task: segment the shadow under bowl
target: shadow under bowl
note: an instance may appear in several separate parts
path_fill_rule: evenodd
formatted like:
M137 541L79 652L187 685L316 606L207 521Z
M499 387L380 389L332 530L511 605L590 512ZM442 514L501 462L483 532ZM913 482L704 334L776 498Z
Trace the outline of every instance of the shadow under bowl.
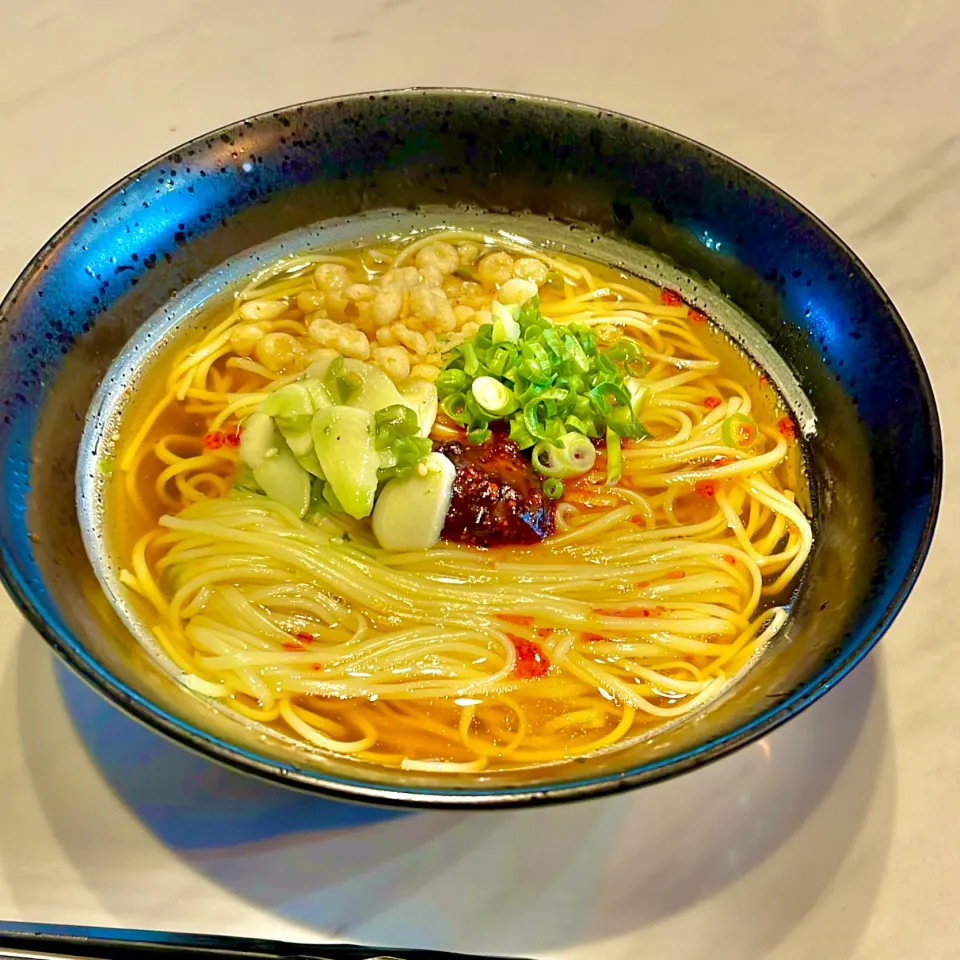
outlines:
M385 804L448 806L501 806L582 798L652 782L711 761L761 736L808 706L854 667L888 627L915 581L932 536L940 496L942 461L937 411L921 359L895 308L861 263L822 223L773 186L733 161L674 133L607 111L534 97L439 89L395 91L303 104L244 121L190 142L139 169L104 193L67 223L30 263L0 307L0 573L18 606L61 657L95 688L130 714L187 747L248 773L310 791ZM319 221L388 208L417 209L432 204L501 212L527 212L652 249L747 313L791 372L815 410L818 429L807 445L809 479L817 505L814 548L786 628L742 681L701 715L633 747L552 767L456 778L402 773L291 750L216 712L159 670L132 639L99 587L84 551L74 495L77 450L91 398L111 363L141 324L183 287L244 250Z

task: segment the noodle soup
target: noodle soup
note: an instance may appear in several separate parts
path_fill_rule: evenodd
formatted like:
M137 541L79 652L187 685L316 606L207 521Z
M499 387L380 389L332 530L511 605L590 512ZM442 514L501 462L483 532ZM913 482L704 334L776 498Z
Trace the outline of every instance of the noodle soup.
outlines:
M457 773L551 763L627 744L711 701L784 626L787 598L813 543L795 428L771 385L704 317L673 292L587 261L499 238L449 229L392 242L283 260L251 279L230 303L213 309L160 360L126 413L109 489L109 514L122 577L152 632L189 687L296 741L363 761L406 769Z

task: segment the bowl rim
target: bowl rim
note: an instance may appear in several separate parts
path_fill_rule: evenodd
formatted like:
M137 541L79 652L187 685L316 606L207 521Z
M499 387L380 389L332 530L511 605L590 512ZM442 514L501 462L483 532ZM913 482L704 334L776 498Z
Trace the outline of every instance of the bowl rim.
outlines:
M354 779L264 758L172 715L116 678L73 639L70 631L53 623L40 609L5 544L0 540L0 581L28 622L72 670L99 693L142 724L191 751L237 771L298 790L337 799L397 807L461 809L523 806L587 799L669 779L692 768L715 761L753 742L805 710L853 670L885 634L911 593L931 547L942 498L943 449L939 415L930 378L918 347L892 300L856 253L819 217L765 177L719 151L681 133L627 114L580 102L535 94L469 87L413 86L351 93L298 102L230 122L164 151L108 186L61 225L26 264L0 303L0 321L5 317L29 282L41 271L44 259L60 246L66 236L105 201L159 163L194 144L231 131L246 123L264 122L296 110L403 96L488 98L543 105L559 111L594 114L653 131L696 148L751 177L780 200L793 207L848 256L887 311L918 374L920 393L928 411L929 443L933 464L928 510L905 576L874 626L845 657L834 660L781 701L735 729L672 755L648 761L634 768L585 779L564 779L534 786L474 788L448 791L437 787L399 786Z

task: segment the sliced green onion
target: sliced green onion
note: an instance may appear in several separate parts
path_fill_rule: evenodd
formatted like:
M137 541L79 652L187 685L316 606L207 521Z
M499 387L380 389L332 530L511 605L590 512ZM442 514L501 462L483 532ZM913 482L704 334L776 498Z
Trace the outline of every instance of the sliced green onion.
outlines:
M480 372L480 364L474 343L468 340L461 345L461 349L464 363L464 370L467 376L474 377Z
M569 432L560 437L559 441L543 440L535 445L532 455L532 462L535 469L543 475L549 477L564 478L581 475L593 468L596 458L596 451L591 442L581 433Z
M585 373L589 371L591 364L590 359L582 344L576 337L571 334L567 334L564 338L564 347L565 349L564 358L573 362L580 371Z
M570 391L563 387L555 385L539 392L538 396L540 400L553 402L555 404L566 400ZM557 411L554 405L553 412Z
M537 439L548 439L550 435L547 429L547 425L550 418L550 414L542 401L538 398L526 403L523 409L523 422L530 435Z
M553 366L546 350L539 342L524 343L521 352L521 360L519 366L520 372L533 383L540 384L548 384L552 381Z
M542 316L540 310L540 304L539 295L536 294L521 305L517 318L521 328L526 328L528 325L541 322Z
M586 436L590 436L588 432L594 425L593 420L585 421L575 415L568 415L565 420L565 425L571 431L578 432Z
M621 337L618 341L605 351L605 355L617 366L623 368L628 374L639 375L646 371L646 362L636 341L628 337Z
M527 430L523 420L519 418L513 418L510 422L509 438L517 444L521 450L530 448L535 445L536 439Z
M360 393L363 385L360 376L355 372L350 371L338 377L336 383L336 388L342 404L348 404Z
M561 455L563 448L557 448L550 441L542 440L535 445L532 452L532 464L535 470L543 476L561 478L570 474Z
M576 470L577 474L585 473L593 468L596 458L596 449L587 437L580 433L568 432L560 439L567 457Z
M564 344L560 334L555 327L544 327L542 330L542 338L548 349L554 357L561 358L564 356Z
M377 472L378 480L382 481L396 477L405 477L411 475L417 466L432 450L432 442L427 438L416 436L397 436L380 454L380 467Z
M338 355L330 362L325 375L325 379L329 378L331 381L344 372L345 366L343 357Z
M474 445L479 445L487 441L491 437L491 432L489 428L483 427L485 428L479 428L468 431L466 438L467 442Z
M344 361L342 356L337 356L330 364L324 377L324 385L335 400L342 405L348 404L362 390L362 383L358 374L352 371L348 372L344 370Z
M482 427L486 427L492 419L497 419L490 415L479 405L472 391L466 395L465 410L466 425L469 428Z
M395 404L377 411L374 416L374 422L377 430L387 428L394 434L398 436L412 436L419 432L419 420L414 410L404 404Z
M564 487L562 481L556 478L548 478L543 484L543 494L549 499L558 499L562 496Z
M586 324L555 324L541 314L538 296L519 306L492 305L493 323L482 325L474 336L451 351L437 381L443 411L475 438L487 437L491 422L506 419L511 437L523 450L537 446L537 461L549 472L569 476L589 469L586 465L595 454L589 440L600 438L609 432L622 439L640 439L649 435L637 416L647 393L642 384L627 383L643 365L643 353L636 342L625 335L610 347L598 350L597 335Z
M519 308L512 309L494 300L491 306L491 313L494 319L491 339L493 344L508 343L516 343L521 337L521 328L515 316L519 313Z
M752 446L758 440L759 432L756 422L749 416L739 413L734 413L724 420L721 429L721 435L724 443L737 449L746 449Z
M616 405L630 413L630 396L628 391L622 384L610 379L605 379L594 386L589 393L590 400L594 408L600 416L608 418Z
M515 359L516 355L516 351L514 347L502 344L497 346L492 350L487 359L487 368L491 374L498 377L502 377L507 369Z
M478 352L482 353L489 349L493 342L492 338L493 324L483 324L478 329L473 339Z
M461 392L465 390L468 384L468 379L467 375L464 371L459 369L447 368L440 372L437 377L436 384L438 395L442 398L454 393Z
M474 380L471 388L473 396L477 403L486 413L496 418L503 418L517 407L517 402L513 393L503 383L491 376L481 376Z
M630 377L625 380L625 385L629 393L630 399L630 407L635 417L639 418L642 407L647 398L649 392L648 388L635 378Z
M584 420L593 421L594 417L593 407L589 396L581 395L574 398L573 409L573 414Z
M606 419L608 428L613 429L620 437L628 439L640 439L649 436L649 432L634 416L629 407L616 407L608 414Z
M374 417L375 431L375 446L378 451L385 451L399 438L415 436L419 431L420 426L419 419L414 411L409 407L398 404L377 411Z
M605 352L597 356L596 362L597 369L606 376L611 378L618 375L618 370L616 365Z
M459 392L446 397L441 403L440 407L447 416L455 422L461 425L465 423L466 405L466 394Z
M522 340L525 343L535 343L542 339L543 327L539 324L535 322L531 322L523 329Z
M620 436L609 427L606 434L607 472L607 483L611 485L618 483L622 474L622 454Z
M580 328L579 333L579 339L583 347L584 352L591 358L596 357L597 353L597 343L596 336L590 328Z
M628 337L622 336L605 351L608 356L616 362L622 362L628 360L636 359L640 354L640 348L636 341Z

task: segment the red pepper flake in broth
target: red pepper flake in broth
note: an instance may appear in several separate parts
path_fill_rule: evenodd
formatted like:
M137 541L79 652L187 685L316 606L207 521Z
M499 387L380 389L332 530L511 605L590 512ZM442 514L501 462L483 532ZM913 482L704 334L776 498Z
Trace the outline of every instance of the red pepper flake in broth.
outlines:
M720 467L728 465L733 462L732 458L724 456L715 457L710 463L714 466Z
M303 631L296 633L296 639L302 643L307 644L313 642L315 638L313 634Z
M667 289L663 289L660 294L661 302L665 305L673 306L682 304L683 302L682 298L675 292Z
M723 560L734 567L737 563L736 557L732 555L724 555Z
M782 417L777 424L778 429L782 436L789 440L795 439L796 435L796 430L793 421L788 417Z
M312 663L310 666L312 670L316 670L318 671L322 669L322 665L319 663Z
M553 632L553 628L545 628L541 627L535 629L535 636L540 639L548 638Z
M515 647L517 659L514 671L515 676L521 679L530 679L544 676L550 668L549 660L539 645L533 642L512 634L506 634Z
M686 577L686 572L681 570L677 571L671 571L665 574L665 578L669 580L680 580Z
M241 430L238 424L234 428L224 434L224 441L227 446L235 449L239 447L240 443Z
M641 581L636 584L637 589L644 589L650 586L649 582L645 581Z
M222 431L210 431L203 436L203 445L206 450L218 450L224 445L224 435Z
M581 640L588 643L605 641L607 638L602 635L593 633L583 633L581 636Z
M704 407L708 410L713 410L720 406L722 402L721 398L713 396L708 396L704 401Z
M293 640L282 643L282 647L286 650L294 652L300 651L304 648L304 644L297 640Z
M765 386L769 383L769 377L765 374L760 374L759 381L760 385Z
M687 316L691 323L698 324L702 324L706 323L706 315L699 310L693 308L689 308Z
M706 497L713 497L717 494L718 484L717 480L701 480L696 483L694 487L695 492L700 495Z

